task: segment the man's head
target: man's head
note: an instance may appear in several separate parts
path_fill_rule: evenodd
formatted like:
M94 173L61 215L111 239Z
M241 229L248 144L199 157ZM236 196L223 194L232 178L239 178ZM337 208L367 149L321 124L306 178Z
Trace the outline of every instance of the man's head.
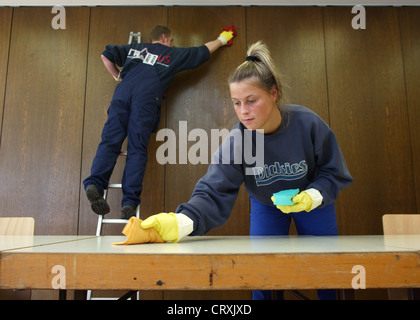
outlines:
M171 31L168 27L164 26L157 25L151 30L150 35L150 41L153 43L160 43L169 47L172 47L173 36Z

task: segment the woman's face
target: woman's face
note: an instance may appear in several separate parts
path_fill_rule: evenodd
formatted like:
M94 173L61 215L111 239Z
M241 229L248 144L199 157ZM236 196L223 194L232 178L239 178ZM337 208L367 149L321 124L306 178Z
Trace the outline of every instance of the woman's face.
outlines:
M269 134L275 132L280 127L281 121L281 115L276 103L278 92L277 88L274 87L268 92L257 85L256 82L250 79L237 82L230 83L230 90L231 98L233 102L235 111L241 123L249 130L264 130L264 134Z

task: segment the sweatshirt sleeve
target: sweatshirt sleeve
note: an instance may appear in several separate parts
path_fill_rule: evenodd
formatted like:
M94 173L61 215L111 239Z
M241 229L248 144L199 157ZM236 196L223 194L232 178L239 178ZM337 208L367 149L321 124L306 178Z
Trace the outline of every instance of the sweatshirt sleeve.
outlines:
M228 161L223 158L222 151L223 147L229 139L226 139L217 152L213 155L212 162L209 166L207 173L199 180L194 189L192 196L188 202L178 206L175 212L184 214L194 221L194 231L189 235L204 235L212 229L220 226L226 222L230 216L231 212L236 200L240 187L244 180L243 170L241 164L235 164L233 153L234 148L230 148L230 157Z
M220 226L226 222L229 218L238 194L239 188L243 181L243 175L237 171L234 167L228 164L211 164L208 169L207 173L199 180L194 189L192 196L188 202L178 206L175 212L184 214L194 221L194 231L189 235L204 235L212 229Z
M340 149L336 137L329 127L325 134L318 134L319 139L315 138L314 148L317 171L316 177L312 183L306 189L313 188L319 190L323 198L322 207L334 202L337 199L339 191L350 185L353 181L353 179L349 172L343 155Z
M106 58L117 65L117 66L122 67L124 64L127 58L128 53L130 49L130 46L128 45L116 46L118 45L107 45L105 50L102 53Z

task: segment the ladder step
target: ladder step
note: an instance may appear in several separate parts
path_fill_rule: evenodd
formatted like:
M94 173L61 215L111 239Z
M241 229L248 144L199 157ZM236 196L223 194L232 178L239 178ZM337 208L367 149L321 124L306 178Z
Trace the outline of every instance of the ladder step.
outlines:
M128 221L128 219L102 219L102 223L117 223L126 224Z
M116 189L120 189L122 188L122 184L109 184L108 187L108 189L112 188Z

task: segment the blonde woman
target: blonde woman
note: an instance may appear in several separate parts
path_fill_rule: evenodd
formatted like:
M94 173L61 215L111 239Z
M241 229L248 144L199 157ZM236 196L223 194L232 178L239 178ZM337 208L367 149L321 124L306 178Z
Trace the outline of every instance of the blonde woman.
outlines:
M243 182L251 200L250 226L250 235L288 235L292 218L300 235L338 235L334 203L340 191L352 183L352 179L334 133L320 117L306 107L295 105L281 105L283 93L277 70L266 45L258 41L249 48L245 62L238 66L229 79L230 93L234 108L240 122L236 125L215 154L207 172L197 183L190 200L177 208L175 213L163 213L152 216L142 222L141 226L146 229L153 227L165 241L178 241L187 235L202 235L226 222L229 217L240 187ZM257 167L255 163L248 164L244 152L247 148L238 144L252 144L254 151L258 146L258 141L264 141L263 164ZM291 204L273 204L273 194L284 190L298 190ZM271 291L254 291L253 299L270 299ZM323 299L332 299L336 296L333 290L319 290L319 297ZM243 139L235 139L238 132L242 135ZM251 138L246 140L247 132L252 132ZM243 151L239 160L237 150Z

